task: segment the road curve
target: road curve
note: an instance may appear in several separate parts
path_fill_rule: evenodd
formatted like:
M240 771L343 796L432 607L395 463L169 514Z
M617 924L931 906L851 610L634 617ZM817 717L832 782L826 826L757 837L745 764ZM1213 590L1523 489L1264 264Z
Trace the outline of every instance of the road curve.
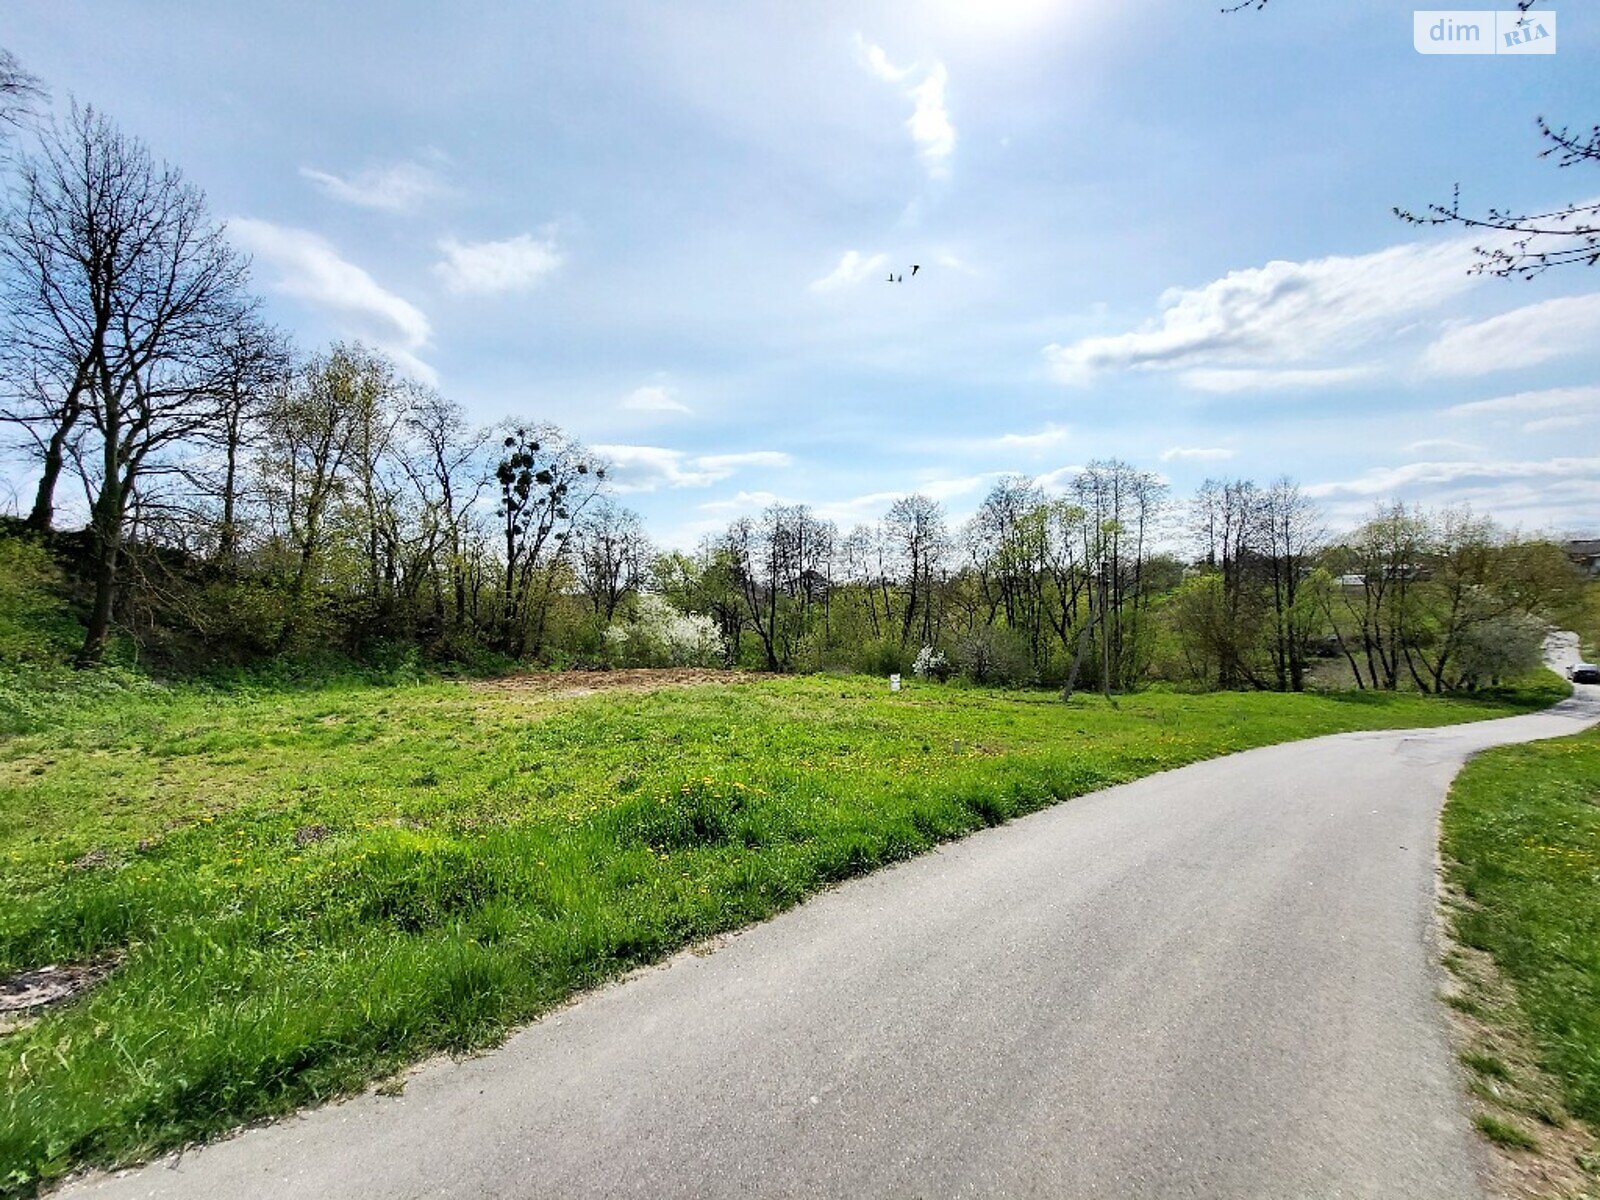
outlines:
M1237 754L1086 796L833 890L702 955L684 954L530 1026L489 1056L421 1067L398 1099L365 1095L120 1175L89 1177L64 1190L69 1197L361 1197L1040 1196L1078 1198L1363 1197L1454 1200L1480 1195L1477 1155L1437 1000L1435 821L1448 783L1468 755L1489 746L1569 734L1600 718L1600 687L1542 714L1433 730L1340 735Z

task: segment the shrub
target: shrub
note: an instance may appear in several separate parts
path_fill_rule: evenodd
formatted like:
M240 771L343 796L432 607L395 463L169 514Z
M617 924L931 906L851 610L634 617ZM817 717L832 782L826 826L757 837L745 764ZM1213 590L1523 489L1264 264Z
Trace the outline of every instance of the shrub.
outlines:
M896 640L889 637L865 641L861 644L855 657L854 665L857 671L864 674L881 676L906 673L910 661L908 651Z
M913 664L912 671L918 678L935 680L942 683L948 680L953 672L952 664L942 652L931 646L923 646Z
M1012 630L990 626L976 626L957 640L953 649L955 663L966 677L979 684L1015 685L1033 681L1033 669L1026 644Z
M662 595L647 594L639 596L625 620L613 624L605 630L602 640L602 653L607 665L630 667L709 667L721 665L724 659L723 642L715 621L707 615L680 612Z
M1475 623L1468 627L1463 636L1456 664L1462 684L1469 687L1493 684L1528 674L1540 665L1545 631L1541 624L1528 616L1511 615Z

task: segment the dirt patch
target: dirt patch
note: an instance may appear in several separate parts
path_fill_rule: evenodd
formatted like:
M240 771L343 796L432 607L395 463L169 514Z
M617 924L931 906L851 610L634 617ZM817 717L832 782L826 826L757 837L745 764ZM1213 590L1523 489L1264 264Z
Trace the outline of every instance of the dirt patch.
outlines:
M324 841L330 835L326 826L319 824L302 825L296 829L294 835L294 845L298 848L303 848Z
M79 964L58 964L22 971L0 980L0 1033L25 1024L37 1010L72 999L96 985L115 969L119 960L113 957Z
M526 672L493 680L479 681L472 685L476 690L502 694L560 698L577 697L609 691L651 691L666 687L696 686L747 682L753 677L747 672L705 668L673 668L641 669L602 671Z
M88 871L106 868L112 864L109 854L103 849L96 848L84 853L70 864L75 870Z
M1564 1109L1559 1084L1539 1067L1536 1052L1514 991L1488 954L1460 943L1451 934L1451 916L1471 903L1457 889L1441 885L1446 952L1443 960L1453 984L1442 997L1449 1010L1453 1044L1467 1079L1474 1121L1488 1150L1490 1194L1498 1200L1587 1200L1600 1197L1600 1136Z

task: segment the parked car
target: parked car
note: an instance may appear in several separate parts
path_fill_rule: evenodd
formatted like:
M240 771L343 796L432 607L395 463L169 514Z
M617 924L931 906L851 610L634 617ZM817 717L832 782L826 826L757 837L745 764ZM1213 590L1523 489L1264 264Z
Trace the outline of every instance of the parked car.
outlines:
M1578 662L1568 667L1567 676L1570 681L1584 683L1600 683L1600 668L1594 664L1583 662Z

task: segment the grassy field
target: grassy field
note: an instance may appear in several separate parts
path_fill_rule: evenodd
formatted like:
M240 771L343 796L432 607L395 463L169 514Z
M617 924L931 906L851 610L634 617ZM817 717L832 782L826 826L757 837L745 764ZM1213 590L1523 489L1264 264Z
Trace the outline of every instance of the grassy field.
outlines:
M1517 1013L1489 1013L1489 1017L1527 1023L1539 1064L1564 1090L1565 1107L1574 1115L1600 1127L1600 730L1574 737L1494 750L1474 759L1456 780L1445 812L1443 844L1451 878L1469 902L1454 918L1458 940L1488 953L1513 988Z
M1539 707L1566 691L1554 678L1520 693L1460 700L1374 695L1137 695L1113 710L1101 700L914 684L892 696L880 679L797 678L563 699L459 683L213 690L110 681L89 689L0 688L0 976L52 962L117 961L116 970L92 993L0 1038L0 1191L22 1194L82 1163L122 1163L243 1122L351 1090L433 1051L478 1048L569 995L695 940L763 918L831 882L1070 796L1231 750L1336 731L1450 723Z

